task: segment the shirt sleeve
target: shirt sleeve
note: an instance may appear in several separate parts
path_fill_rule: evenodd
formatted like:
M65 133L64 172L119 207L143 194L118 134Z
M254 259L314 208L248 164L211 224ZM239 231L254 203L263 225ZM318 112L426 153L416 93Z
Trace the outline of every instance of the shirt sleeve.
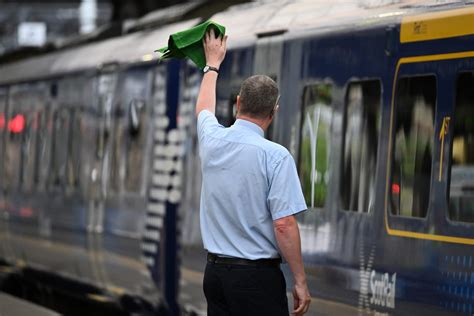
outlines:
M197 128L199 143L203 143L207 134L208 136L213 130L223 126L218 123L217 119L213 113L207 110L203 110L199 113L197 123Z
M302 191L300 182L293 157L288 154L276 165L271 181L268 198L268 203L271 214L273 220L275 220L298 213L307 209L306 203Z

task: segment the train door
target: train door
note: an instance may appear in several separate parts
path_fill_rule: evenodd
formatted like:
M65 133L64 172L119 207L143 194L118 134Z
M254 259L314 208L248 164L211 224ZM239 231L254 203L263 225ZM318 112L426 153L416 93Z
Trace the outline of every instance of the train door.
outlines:
M254 59L254 74L263 74L269 76L276 82L280 90L281 88L279 83L281 78L281 68L283 49L283 30L278 32L266 33L258 34L259 39L257 41ZM274 119L266 132L266 138L273 140L273 139L277 139L278 129L278 119Z
M149 279L141 272L146 271L145 262L141 260L142 240L142 233L145 227L147 203L146 195L150 169L151 139L150 128L151 118L150 95L152 79L152 68L148 66L141 66L128 69L120 73L120 78L117 84L117 101L114 105L112 116L109 157L110 163L108 179L108 188L104 208L104 231L103 238L105 247L108 251L105 258L106 269L121 273L110 274L108 281L115 287L131 289L131 291L141 291L143 287L150 288ZM131 260L137 263L132 267L126 263ZM119 253L120 257L116 256L112 258L108 253ZM156 243L148 246L148 250L156 248ZM131 284L139 285L132 288Z
M128 236L138 239L140 234L140 230L143 225L143 214L138 213L146 209L145 200L147 179L145 168L148 164L149 159L147 152L149 138L147 137L150 112L149 111L148 102L150 91L152 72L149 67L138 67L129 69L121 74L122 78L119 83L119 96L112 114L111 146L110 159L109 193L106 200L106 209L115 212L106 215L106 228L112 234Z
M112 117L115 104L116 87L118 79L118 75L115 65L108 65L103 68L101 72L94 79L96 89L94 107L89 110L88 116L90 127L94 132L95 141L93 142L90 155L91 159L90 175L87 193L88 204L87 213L87 245L96 283L105 288L110 284L105 261L103 239L105 204L108 192L108 180L111 149Z
M87 230L98 233L102 233L104 221L104 205L107 194L111 143L110 136L112 132L112 115L114 107L116 88L118 77L114 66L109 66L104 68L102 72L96 77L96 106L93 120L96 133L96 138L93 156L93 164L90 175L90 182L88 220Z

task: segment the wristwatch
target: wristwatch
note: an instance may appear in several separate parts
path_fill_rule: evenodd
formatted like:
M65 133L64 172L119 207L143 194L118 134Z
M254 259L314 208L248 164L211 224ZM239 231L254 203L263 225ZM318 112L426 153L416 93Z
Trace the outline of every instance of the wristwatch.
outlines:
M203 68L203 72L204 74L210 71L216 71L214 72L219 73L219 69L208 65L207 65Z

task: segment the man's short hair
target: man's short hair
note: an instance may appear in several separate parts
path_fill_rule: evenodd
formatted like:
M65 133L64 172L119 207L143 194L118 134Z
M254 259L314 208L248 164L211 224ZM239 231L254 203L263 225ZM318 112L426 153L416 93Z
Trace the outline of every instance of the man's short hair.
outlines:
M242 84L240 92L240 114L247 115L256 118L264 118L271 114L275 107L279 93L278 87L274 80L267 76L263 75L255 75L246 79Z

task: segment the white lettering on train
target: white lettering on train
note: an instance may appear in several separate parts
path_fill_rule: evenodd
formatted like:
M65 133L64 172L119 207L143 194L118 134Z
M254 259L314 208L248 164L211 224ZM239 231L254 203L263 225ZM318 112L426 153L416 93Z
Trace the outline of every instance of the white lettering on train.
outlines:
M371 304L389 308L395 308L396 286L396 272L390 276L387 272L381 275L374 270L372 270L370 277L370 289L371 295L370 302Z

